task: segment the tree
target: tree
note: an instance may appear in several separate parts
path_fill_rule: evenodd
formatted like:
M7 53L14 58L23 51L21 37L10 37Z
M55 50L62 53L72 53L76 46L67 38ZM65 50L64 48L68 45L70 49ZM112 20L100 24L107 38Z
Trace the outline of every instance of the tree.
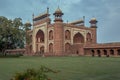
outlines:
M24 48L25 34L24 25L23 27L22 19L20 18L16 18L13 20L5 18L7 17L0 16L0 52L3 52L7 49L13 49L20 48Z

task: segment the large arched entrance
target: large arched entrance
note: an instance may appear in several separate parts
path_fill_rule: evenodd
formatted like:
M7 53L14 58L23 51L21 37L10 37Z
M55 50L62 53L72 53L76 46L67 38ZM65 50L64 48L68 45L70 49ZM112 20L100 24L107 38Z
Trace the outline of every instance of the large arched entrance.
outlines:
M74 54L81 55L83 55L84 51L83 53L83 48L84 38L82 34L78 32L78 33L74 35L73 40L74 52Z
M84 43L84 38L82 34L80 33L78 33L74 35L73 39L73 43Z
M39 43L44 43L44 32L41 30L39 30L36 35L36 42Z

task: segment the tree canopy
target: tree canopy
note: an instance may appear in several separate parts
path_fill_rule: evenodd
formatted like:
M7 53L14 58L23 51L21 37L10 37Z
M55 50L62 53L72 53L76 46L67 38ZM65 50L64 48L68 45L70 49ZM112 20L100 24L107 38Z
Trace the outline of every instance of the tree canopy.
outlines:
M9 19L3 16L0 16L0 52L2 52L6 50L7 49L13 49L20 48L24 48L25 40L25 28L23 22L22 24L22 19L20 18L16 18L12 20L13 19Z

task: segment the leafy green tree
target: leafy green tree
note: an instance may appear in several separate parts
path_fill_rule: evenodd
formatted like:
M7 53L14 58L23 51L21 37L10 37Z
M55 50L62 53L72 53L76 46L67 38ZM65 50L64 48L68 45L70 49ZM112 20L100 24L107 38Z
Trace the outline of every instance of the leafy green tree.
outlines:
M7 17L1 16L0 17L0 52L3 52L7 49L13 49L20 48L24 48L25 34L24 25L23 27L22 19L20 18L16 18L13 20L5 18Z

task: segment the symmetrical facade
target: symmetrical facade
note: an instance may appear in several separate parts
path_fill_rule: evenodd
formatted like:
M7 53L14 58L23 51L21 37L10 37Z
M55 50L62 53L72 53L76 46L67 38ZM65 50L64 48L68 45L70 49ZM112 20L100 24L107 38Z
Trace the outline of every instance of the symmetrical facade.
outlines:
M49 18L50 14L49 15L49 11L48 7L47 10L45 13L35 17L33 15L33 29L26 32L29 34L31 41L27 46L26 48L28 56L29 55L37 55L54 56L60 56L77 55L102 55L109 55L115 53L116 55L120 55L120 43L101 44L97 44L97 28L96 23L97 25L97 20L94 18L91 19L89 23L90 23L90 27L86 27L84 24L84 19L79 20L69 23L64 23L62 19L63 13L59 7L58 7L56 11L53 14L55 18L54 19L54 23L51 23L51 19ZM116 44L118 45L115 45Z

